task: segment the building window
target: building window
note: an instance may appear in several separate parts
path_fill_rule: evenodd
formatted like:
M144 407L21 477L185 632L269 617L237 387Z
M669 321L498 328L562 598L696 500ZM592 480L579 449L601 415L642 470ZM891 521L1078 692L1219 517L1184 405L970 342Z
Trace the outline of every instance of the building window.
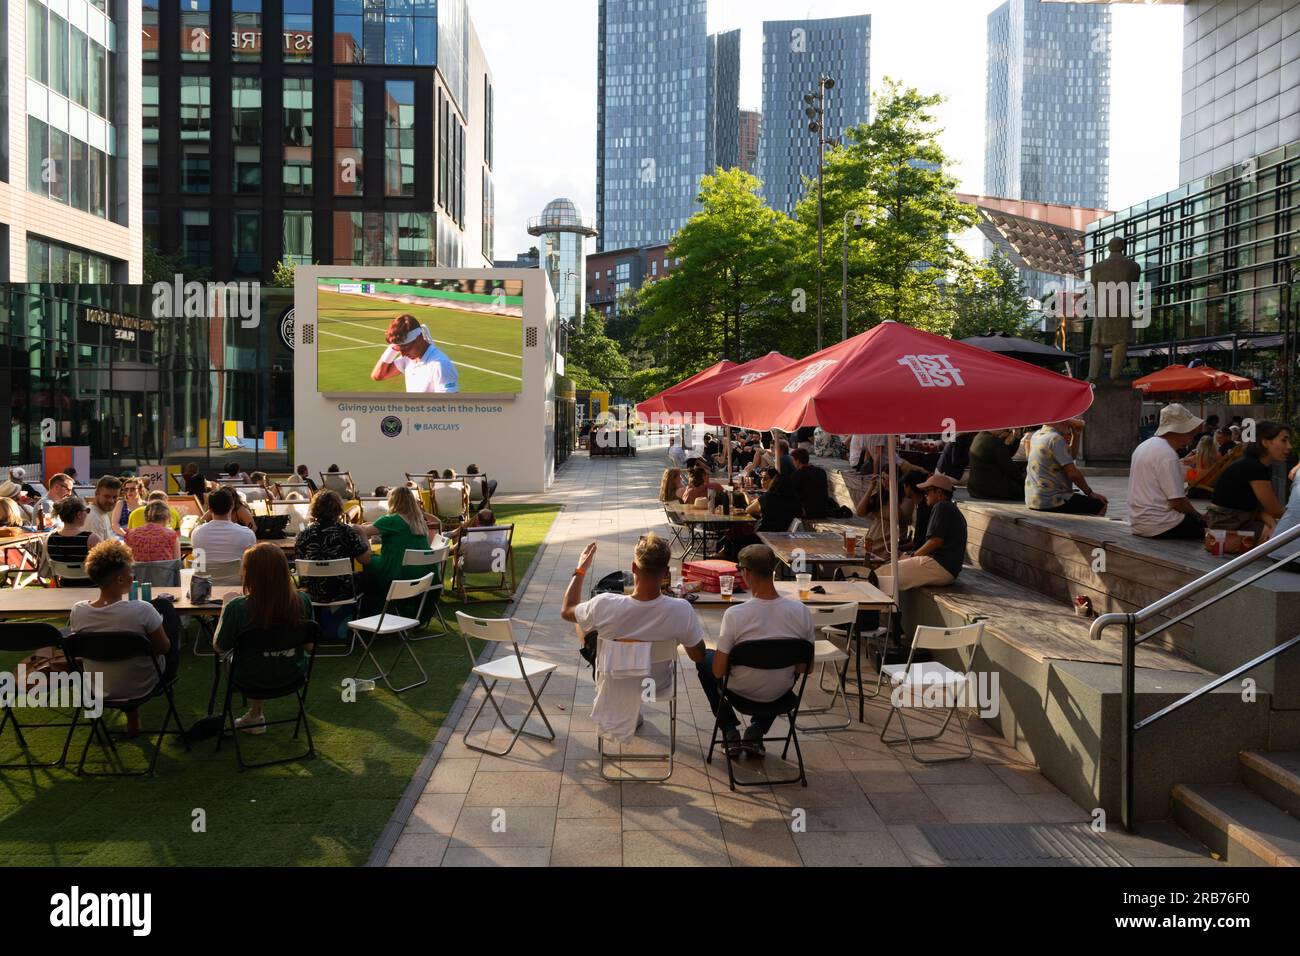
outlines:
M104 47L92 40L89 44L88 85L88 107L96 114L105 118L110 118L108 110L107 91L111 79L106 76L107 51Z
M489 78L485 75L484 80L485 91L484 102L484 161L488 168L492 169L494 158L493 153L494 141L493 137L494 121L494 91Z
M49 132L49 197L54 200L67 203L69 198L68 191L68 134L51 126Z
M482 250L483 258L489 262L493 261L494 239L494 194L493 181L489 171L485 168L482 172Z
M333 59L334 63L364 63L364 48L362 40L362 0L336 0L334 7L334 28Z
M105 219L107 215L107 182L108 158L105 153L93 147L87 146L89 161L88 166L90 213Z
M236 210L233 217L233 253L232 270L234 275L244 277L257 277L261 271L261 217L258 211Z
M286 211L283 213L282 258L297 264L312 265L312 213L308 211Z
M312 80L308 78L291 78L284 79L283 96L283 154L282 175L283 189L286 194L304 195L312 193L312 155L313 131Z
M75 138L70 138L70 187L69 192L71 206L83 211L90 211L89 182L89 168L88 145Z
M410 0L413 17L414 51L414 61L415 65L436 66L438 62L437 51L438 42L437 23L437 0Z
M414 109L415 85L413 81L386 81L385 86L386 137L385 174L385 195L390 196L415 197Z
M36 195L49 196L49 127L42 121L29 115L28 122L27 151L28 190Z
M385 48L384 63L391 65L411 65L414 61L414 33L413 18L408 15L396 15L386 14L384 25ZM390 10L398 5L394 4L389 6Z
M211 185L210 156L211 116L210 82L208 77L181 76L180 118L181 152L181 178L182 192L205 193L210 191Z
M234 157L234 169L233 188L235 192L260 192L262 183L261 170L262 110L260 80L253 77L238 77L232 77L232 145Z
M363 194L363 163L364 99L363 82L355 80L336 80L334 84L334 194L340 196Z
M261 0L232 0L231 6L232 12L232 61L257 61L261 59L263 40Z
M211 32L210 13L210 0L183 0L181 6L180 51L182 60L192 60L205 61L210 59Z
M313 50L312 0L284 0L284 18L282 46L284 60L304 62L312 60Z
M384 213L384 248L382 254L382 265L422 266L435 264L435 244L433 240L433 228L434 214L418 212Z
M42 83L48 83L48 52L47 9L39 0L27 0L27 55L28 75Z
M49 87L58 93L67 96L69 92L68 86L69 78L69 46L68 23L61 17L51 11L48 16L49 58Z
M211 265L211 242L209 212L205 210L183 210L182 214L181 235L181 254L187 264L195 266Z
M55 283L112 283L112 261L106 257L75 247L36 237L29 233L27 241L28 281Z
M159 153L159 142L160 124L158 75L142 75L142 189L147 194L157 194L160 186Z
M159 54L159 0L142 0L142 59L157 61Z
M88 46L89 42L86 34L74 27L70 27L69 58L69 98L82 106L88 106L87 78L89 53Z

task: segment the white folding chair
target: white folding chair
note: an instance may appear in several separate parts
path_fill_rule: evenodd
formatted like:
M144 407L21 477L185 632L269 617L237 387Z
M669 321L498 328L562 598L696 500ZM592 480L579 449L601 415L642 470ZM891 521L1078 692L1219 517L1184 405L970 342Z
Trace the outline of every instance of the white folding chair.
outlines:
M676 735L678 646L676 641L650 641L650 670L639 676L624 676L612 677L602 674L601 665L604 660L604 645L618 641L598 636L594 677L599 687L601 680L629 680L637 682L639 692L646 677L653 680L655 665L670 664L670 695L666 698L669 710L669 747L666 753L645 752L610 754L605 753L603 735L597 734L598 752L601 776L611 781L663 782L673 774ZM648 777L610 773L610 765L617 767L624 762L648 762L666 762L666 771L662 776ZM654 702L658 703L664 700L655 686Z
M540 698L551 676L557 668L556 664L522 656L510 619L480 619L458 611L456 615L471 663L472 672L486 692L463 735L463 742L468 749L494 756L507 756L522 734L541 740L554 741L556 735L545 714ZM498 718L513 735L511 742L504 750L496 751L470 742L470 734L488 701L492 704ZM527 688L532 702L517 727L510 724L492 691L500 681L511 682L522 681ZM500 644L509 643L513 652L479 665L469 640L471 636L484 641ZM541 718L550 736L525 730L526 723L535 710ZM541 676L541 684L534 689L532 680Z
M288 515L289 519L285 530L286 534L295 536L303 530L310 522L309 508L311 503L305 500L301 501L271 501L270 506L272 515Z
M373 524L375 520L388 514L387 498L382 496L362 496L355 500L361 505L361 517L363 523Z
M814 664L819 665L818 686L822 692L832 692L823 684L827 664L831 665L835 678L831 700L826 705L814 707L801 706L801 714L826 714L834 710L838 699L843 701L844 721L831 724L801 724L798 729L804 732L826 732L846 729L852 725L852 719L844 686L850 656L848 648L853 639L858 613L858 606L855 602L841 605L809 608L815 626L823 636L817 639L814 652ZM845 642L843 649L835 643L835 638L843 638Z
M491 592L508 600L513 598L517 586L513 544L513 524L465 527L462 531L454 565L453 591L459 594L462 603L469 603L468 590ZM498 580L496 584L471 587L467 581L468 574L498 574ZM499 599L498 598L476 599L477 603Z
M209 576L214 587L234 587L242 584L241 575L242 558L233 560L219 561L205 560L201 569L196 565L194 569Z
M391 582L381 613L349 622L349 626L358 636L364 652L352 677L357 678L367 656L379 670L379 674L372 680L382 680L396 694L428 683L428 675L408 643L408 635L419 627L424 603L435 575L429 574L422 578L409 580L396 580ZM389 668L384 669L372 653L375 640L383 636L395 636L400 644L398 652ZM399 687L393 686L390 676L402 659L403 654L408 655L421 675L421 680ZM420 596L420 605L415 618L410 618L390 612L390 607L398 602L409 600Z
M434 583L429 590L430 597L434 603L434 609L443 631L442 637L451 634L450 628L441 611L440 602L445 586L445 567L450 551L450 546L445 539L440 538L441 544L435 542L429 550L408 549L404 552L403 567L418 567L426 569L437 569ZM412 643L430 639L435 635L428 633L420 636L408 638Z
M454 525L462 524L468 518L469 504L469 496L467 486L459 480L448 480L444 481L431 482L434 514L445 523L450 522Z
M344 471L340 472L319 472L321 479L320 488L332 490L340 494L346 502L354 496L354 487L350 472Z
M332 610L351 607L353 621L360 609L361 593L357 590L352 558L339 558L325 560L295 559L295 567L300 582L306 579L346 579L351 593L349 597L331 602L319 602L311 600L313 610L318 608ZM313 655L321 657L344 657L350 655L356 643L356 633L349 628L350 638L344 652L323 653L318 646ZM321 643L340 643L322 629Z
M947 762L970 758L973 754L973 746L960 707L969 707L968 692L975 649L982 635L983 621L963 626L950 628L918 625L906 664L883 664L881 670L891 681L890 711L881 733L881 740L892 746L906 742L913 759L925 763ZM938 739L945 732L954 714L958 716L959 725L965 737L967 753L952 756L923 758L917 755L913 743ZM949 710L938 732L923 736L911 736L903 711L909 709L932 709L945 707ZM963 648L969 652L958 671L936 661L915 662L916 651L954 650L960 659ZM888 739L886 733L895 713L899 716L903 737ZM936 703L933 699L936 687L942 690L941 700Z
M66 579L77 580L84 580L86 576L82 562L73 563L57 561L50 557L49 562L51 573L51 577L62 586L62 581Z

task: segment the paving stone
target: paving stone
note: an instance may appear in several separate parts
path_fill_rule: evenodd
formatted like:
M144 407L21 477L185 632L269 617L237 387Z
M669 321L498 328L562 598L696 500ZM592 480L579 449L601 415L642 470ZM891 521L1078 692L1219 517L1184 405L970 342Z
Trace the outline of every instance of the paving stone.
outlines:
M995 785L963 784L923 785L922 789L950 823L991 823L1038 822L1038 816L1025 800L1000 783Z
M442 867L548 867L552 852L550 848L522 847L466 847L464 848L449 848L443 858Z
M476 758L445 758L438 761L425 788L425 793L464 793L468 791L480 761Z
M504 771L477 774L465 798L465 806L557 806L562 773L543 771Z
M556 808L515 806L505 807L470 806L463 808L452 834L449 848L470 847L548 847L552 845L556 820Z
M428 832L445 837L450 837L465 800L465 794L436 794L425 793L420 796L407 822L404 832Z
M624 834L618 819L558 819L556 823L552 850L549 862L551 866L590 867L621 867L623 860L622 839Z
M675 830L624 830L623 835L623 865L633 867L684 867L727 866L730 862L726 843L720 831Z
M399 838L386 864L392 867L436 867L440 865L449 842L448 838L431 832L412 831L408 829Z
M558 818L619 819L621 811L621 788L619 784L599 782L601 783L572 784L561 783L558 811Z
M888 830L868 832L832 832L824 831L793 834L793 838L803 863L808 866L853 867L886 866L905 866L909 864L908 858Z

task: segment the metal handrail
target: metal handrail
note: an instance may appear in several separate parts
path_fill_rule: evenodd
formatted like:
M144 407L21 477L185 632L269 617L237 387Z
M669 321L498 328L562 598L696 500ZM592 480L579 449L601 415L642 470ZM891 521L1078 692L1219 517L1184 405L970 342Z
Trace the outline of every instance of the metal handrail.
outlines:
M1093 640L1100 640L1105 629L1114 624L1123 624L1121 708L1124 722L1124 731L1121 742L1121 823L1127 830L1132 828L1135 742L1136 732L1155 723L1186 705L1299 644L1298 635L1189 693L1140 721L1135 720L1135 683L1137 646L1212 605L1285 566L1289 562L1279 560L1141 635L1137 635L1137 625L1161 613L1286 545L1300 540L1300 524L1135 612L1102 614L1093 621L1089 634Z

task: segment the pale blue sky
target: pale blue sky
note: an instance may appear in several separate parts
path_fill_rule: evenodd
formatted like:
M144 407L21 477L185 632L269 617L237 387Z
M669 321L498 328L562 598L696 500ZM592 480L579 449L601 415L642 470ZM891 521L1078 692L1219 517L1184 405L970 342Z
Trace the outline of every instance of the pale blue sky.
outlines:
M557 195L572 198L594 219L597 0L470 0L471 13L493 71L496 95L496 257L512 258L535 242L526 232L526 220ZM872 14L872 87L885 75L948 98L940 112L944 148L957 162L956 172L964 191L980 192L983 178L986 16L1001 0L733 0L709 0L709 31L742 28L741 105L757 109L761 101L761 21ZM1179 6L1119 6L1113 7L1111 163L1111 208L1124 208L1177 186L1183 9Z

